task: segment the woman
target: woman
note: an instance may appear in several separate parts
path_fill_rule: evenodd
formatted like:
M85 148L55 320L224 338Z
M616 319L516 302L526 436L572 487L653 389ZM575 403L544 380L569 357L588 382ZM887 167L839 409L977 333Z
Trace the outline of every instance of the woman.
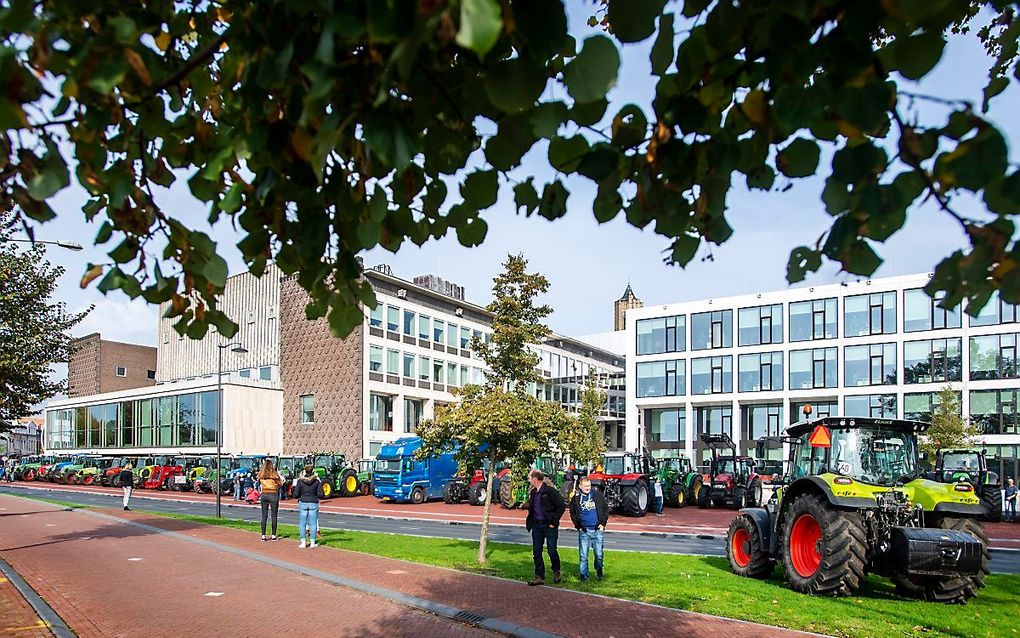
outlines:
M271 509L272 515L272 540L277 540L277 534L279 503L279 487L282 483L282 479L271 461L267 459L256 477L261 487L261 495L260 499L262 512L261 525L262 541L267 540L266 535L267 519Z
M306 528L310 527L308 534L309 542L308 547L312 548L316 547L317 523L319 508L319 499L323 497L322 490L322 483L311 464L307 464L295 487L292 496L298 500L300 542L299 548L306 548Z

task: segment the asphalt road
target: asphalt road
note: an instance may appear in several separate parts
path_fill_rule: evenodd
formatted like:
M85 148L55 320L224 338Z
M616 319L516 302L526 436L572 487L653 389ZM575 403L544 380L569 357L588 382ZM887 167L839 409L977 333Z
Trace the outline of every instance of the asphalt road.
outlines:
M321 528L469 540L478 540L479 525L472 523L450 523L422 520L400 520L320 511L319 524ZM648 533L614 532L609 528L605 536L605 548L616 550L712 556L725 556L725 548L722 540L711 536L701 536ZM194 503L157 499L137 499L132 503L137 509L168 513L212 516L216 513L213 505L205 503ZM120 494L101 494L66 491L36 491L39 497L88 506L107 507L120 507L121 498ZM1020 551L1001 550L993 548L991 552L991 570L998 573L1020 573ZM530 534L521 526L516 527L499 525L490 527L490 541L531 545ZM228 496L223 502L223 514L225 518L259 522L261 514L257 508L228 506L232 502ZM278 517L281 523L297 525L297 512L281 509ZM576 546L573 529L568 527L563 530L561 546ZM17 496L27 496L25 490L0 485L0 492Z

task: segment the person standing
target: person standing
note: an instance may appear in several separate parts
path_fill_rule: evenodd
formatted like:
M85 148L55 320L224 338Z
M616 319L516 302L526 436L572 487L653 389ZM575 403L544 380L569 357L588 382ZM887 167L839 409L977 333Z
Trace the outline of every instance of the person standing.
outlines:
M531 532L533 543L533 552L535 575L528 585L544 585L545 569L543 551L543 544L547 549L553 574L553 583L561 582L560 561L557 548L559 522L565 510L565 504L562 497L557 490L546 485L544 474L538 470L532 470L529 475L529 482L532 488L529 494L526 529Z
M266 459L261 469L256 477L260 484L261 490L260 500L262 513L261 520L261 540L266 541L267 520L271 511L272 518L271 535L272 540L277 540L278 515L280 502L278 490L283 480L270 460Z
M657 475L653 485L653 490L656 516L664 516L663 512L663 501L664 501L662 484L660 479Z
M318 530L319 499L323 498L322 483L311 464L307 464L301 476L297 479L292 496L298 500L300 548L306 548L306 536L308 540L308 547L313 548L317 546L316 541Z
M126 511L130 511L129 504L133 488L133 481L134 477L131 463L127 463L122 469L119 475L119 481L123 490L123 509Z
M1017 507L1018 489L1014 482L1014 478L1007 478L1007 485L1004 491L1005 495L1006 513L1006 521L1013 522L1015 521Z
M239 472L234 475L233 483L234 489L234 495L233 500L237 501L241 501L241 489L242 491L241 473Z
M589 578L588 554L590 549L594 554L594 564L597 580L603 580L604 552L604 530L608 521L608 508L604 496L600 491L592 490L589 477L583 476L578 479L578 490L571 499L569 510L573 525L578 531L579 557L579 577L582 582L587 582Z

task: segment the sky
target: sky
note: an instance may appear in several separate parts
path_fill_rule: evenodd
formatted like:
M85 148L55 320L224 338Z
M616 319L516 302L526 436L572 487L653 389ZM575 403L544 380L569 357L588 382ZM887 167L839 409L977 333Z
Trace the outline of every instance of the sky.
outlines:
M419 247L408 241L396 254L378 248L364 254L366 265L389 264L395 275L407 279L428 272L465 286L467 300L483 306L490 300L491 283L507 253L524 253L533 269L546 275L552 285L544 300L555 309L548 322L555 332L575 336L613 330L613 303L629 284L647 306L787 288L786 265L791 248L812 243L832 224L821 203L822 179L800 179L789 192L747 192L738 176L729 198L727 217L735 232L723 246L703 247L686 269L664 264L663 258L669 242L651 231L632 228L621 216L600 226L590 211L594 190L585 178L565 178L571 196L567 216L554 222L515 215L512 185L502 184L498 204L482 213L490 228L484 244L468 250L459 244L454 233ZM92 285L83 290L78 284L88 262L107 262L105 251L91 245L100 223L87 224L81 209L86 193L74 184L51 201L59 217L35 230L37 239L77 241L86 247L81 253L50 246L49 258L65 267L57 295L71 309L96 307L74 331L75 336L99 331L106 339L151 345L156 343L157 310L141 300L131 300L118 291L105 296ZM874 277L930 272L941 259L967 243L957 223L930 204L911 208L906 225L894 238L875 248L885 260ZM916 92L979 102L989 62L980 44L974 36L956 36L951 39L940 63L923 83L907 88ZM156 195L164 210L194 228L205 230L216 240L232 274L245 270L235 243L241 238L226 219L210 229L205 205L191 197L182 178L177 185ZM654 81L648 60L649 42L624 46L619 81L611 93L607 120L626 103L642 105L650 120ZM1008 115L1020 112L1020 90L1015 82L993 102L989 116L1009 140L1020 139L1020 119ZM553 179L546 158L547 144L535 146L514 174L517 179L534 175L539 185ZM595 31L585 25L592 4L569 0L571 32L580 40ZM828 263L799 286L854 280L834 263ZM924 122L942 123L945 109L927 103L916 106ZM984 208L979 201L958 200L963 214L977 217ZM562 88L550 89L546 97L564 97ZM1013 162L1017 162L1017 150L1010 148ZM820 168L828 167L824 155Z

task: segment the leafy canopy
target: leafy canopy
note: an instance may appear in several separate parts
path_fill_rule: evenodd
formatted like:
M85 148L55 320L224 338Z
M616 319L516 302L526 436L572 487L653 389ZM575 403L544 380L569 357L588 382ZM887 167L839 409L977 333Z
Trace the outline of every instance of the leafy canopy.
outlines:
M596 184L593 214L602 223L619 215L670 240L666 261L687 265L705 243L721 244L732 235L726 202L735 183L780 192L805 175L825 176L822 203L833 225L817 242L793 249L786 276L793 283L832 259L850 274L871 275L883 261L875 248L900 230L913 204L929 198L960 225L971 245L941 261L927 291L944 293L947 308L967 297L975 314L996 289L1007 302L1020 303L1020 248L1014 240L1014 215L1020 212L1020 175L1009 161L1007 139L983 110L1017 78L1017 4L1000 0L715 0L602 0L587 32L570 35L561 0L374 0L286 2L263 0L154 0L150 2L9 0L0 7L0 127L0 189L30 221L45 222L57 216L50 204L73 176L90 195L83 213L99 226L95 242L110 245L109 261L91 266L82 281L157 303L169 301L179 330L197 338L211 325L227 336L237 329L215 304L228 273L214 243L161 208L153 194L179 180L207 207L210 221L225 220L241 230L239 247L251 272L260 273L272 258L310 293L309 318L327 316L335 334L345 335L363 320L358 304L376 302L355 255L378 245L395 252L406 240L419 244L453 231L465 247L482 243L488 230L482 215L511 182L517 212L556 220L568 211L567 175ZM922 122L909 89L944 57L946 41L977 23L991 59L980 109L953 96L933 96L945 117ZM654 87L650 111L630 103L610 111L606 94L617 84L622 44L649 41ZM525 153L540 143L556 175L546 183L510 175ZM972 194L979 205L961 213L957 198Z
M978 440L980 432L976 426L961 416L962 410L958 392L947 386L937 393L937 404L933 406L931 425L919 444L921 451L934 463L936 453L939 449L948 448L965 448L974 445Z

